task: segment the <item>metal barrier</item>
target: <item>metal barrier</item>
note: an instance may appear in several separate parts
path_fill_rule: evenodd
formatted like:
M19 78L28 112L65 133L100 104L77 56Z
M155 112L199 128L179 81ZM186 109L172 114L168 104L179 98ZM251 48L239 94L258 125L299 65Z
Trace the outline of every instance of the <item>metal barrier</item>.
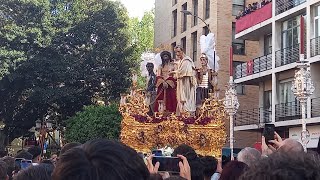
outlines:
M311 42L311 48L310 46L311 50L311 57L313 57L320 54L320 37L315 37L317 38L314 38L310 40Z
M276 15L280 14L299 5L307 1L305 0L276 0Z
M265 123L271 122L272 118L271 114L272 112L271 110L263 108L254 108L256 109L243 110L238 112L235 116L235 123L234 121L235 126L252 125L256 124Z
M296 45L281 49L281 50L276 51L276 67L278 67L289 64L296 62L299 60L299 44L296 44Z
M320 97L315 98L311 99L311 117L320 117Z
M299 101L295 101L291 102L278 104L276 106L276 121L284 121L288 120L301 119L301 112L300 105Z

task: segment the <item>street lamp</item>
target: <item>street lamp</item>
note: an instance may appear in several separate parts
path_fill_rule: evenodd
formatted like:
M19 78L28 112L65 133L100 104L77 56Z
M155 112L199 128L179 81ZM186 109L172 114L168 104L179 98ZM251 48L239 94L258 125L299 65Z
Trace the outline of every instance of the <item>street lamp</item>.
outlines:
M292 87L291 89L296 97L299 101L301 105L302 123L301 141L304 148L304 151L307 152L307 145L310 134L307 130L306 125L306 106L308 98L312 95L315 89L311 78L311 73L309 69L310 65L305 60L304 62L304 57L301 56L301 60L298 64L297 67L300 69L295 72L295 78L293 82L292 83Z
M237 94L235 87L235 85L233 81L233 77L231 75L229 81L225 94L225 99L223 103L225 107L226 112L229 114L230 122L230 142L231 156L231 160L234 160L233 150L234 142L234 127L233 123L234 119L234 115L235 115L240 105L238 101Z
M187 10L181 10L183 11L179 11L186 15L190 15L195 17L199 19L205 24L209 31L209 34L211 32L209 26L203 19L196 15L192 14L193 13Z

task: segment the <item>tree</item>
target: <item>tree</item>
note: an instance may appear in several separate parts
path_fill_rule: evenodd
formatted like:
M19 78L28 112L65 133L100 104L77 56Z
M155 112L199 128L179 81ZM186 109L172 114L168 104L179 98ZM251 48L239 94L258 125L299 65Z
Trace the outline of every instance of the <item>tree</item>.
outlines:
M56 117L49 117L56 120L58 124L64 124L64 120L73 115L87 105L91 105L95 99L101 99L107 102L115 100L120 97L120 93L125 92L130 85L131 70L133 66L132 58L134 53L129 40L128 25L129 18L125 9L122 5L117 2L100 0L83 1L86 6L88 2L98 4L92 11L85 10L84 13L80 12L83 8L79 0L71 4L70 11L62 12L61 7L57 6L51 7L50 11L56 10L57 15L53 16L51 23L63 26L63 30L55 32L48 45L43 47L36 46L35 51L28 56L26 61L16 66L15 70L4 76L0 83L0 119L4 120L6 124L5 131L9 137L9 141L24 134L35 124L35 120L39 119L43 119L49 114L56 114ZM77 18L68 16L74 13ZM20 16L16 19L23 18L26 16ZM18 2L29 2L23 1L15 0ZM42 9L43 12L48 9ZM61 17L64 12L65 16ZM27 37L33 40L32 37Z
M118 139L120 134L120 126L122 117L116 105L113 104L108 106L89 106L85 107L83 111L78 113L67 121L67 128L65 136L68 142L77 142L84 143L89 140L99 138Z

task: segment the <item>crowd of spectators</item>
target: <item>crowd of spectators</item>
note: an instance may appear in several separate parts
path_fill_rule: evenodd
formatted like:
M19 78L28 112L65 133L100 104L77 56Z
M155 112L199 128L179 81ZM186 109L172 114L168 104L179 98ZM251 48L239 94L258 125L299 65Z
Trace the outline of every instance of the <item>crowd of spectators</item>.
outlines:
M271 1L273 0L262 0L259 2L257 2L250 4L246 7L245 8L244 10L239 11L237 17L236 15L236 19L240 19L242 17L246 16L246 15L251 13L263 7L269 3L273 2Z
M43 160L41 157L41 149L38 147L32 147L27 151L23 150L17 154L15 158L7 156L0 159L0 180L103 180L199 180L268 180L272 179L291 180L299 180L303 179L314 180L320 180L320 160L319 151L320 141L318 147L317 152L311 152L305 153L301 144L297 141L290 139L284 140L275 132L275 139L266 143L264 137L262 137L262 152L248 147L243 149L238 153L237 160L230 161L223 166L221 159L210 156L204 156L198 155L194 149L187 145L179 145L171 155L180 158L179 167L180 171L175 173L169 172L158 172L160 164L152 162L154 155L143 157L133 149L119 142L103 139L98 139L89 141L83 144L77 143L71 143L64 146L59 155ZM19 167L16 163L17 158L22 158L26 160L32 161L32 165L26 168Z

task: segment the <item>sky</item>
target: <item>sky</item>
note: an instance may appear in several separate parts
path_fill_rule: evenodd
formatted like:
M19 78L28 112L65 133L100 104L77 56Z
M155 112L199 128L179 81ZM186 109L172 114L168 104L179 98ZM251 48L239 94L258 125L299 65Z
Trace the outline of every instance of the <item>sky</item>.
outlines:
M120 0L125 6L127 8L130 17L139 17L140 19L142 18L145 11L147 11L151 10L154 6L155 0Z

